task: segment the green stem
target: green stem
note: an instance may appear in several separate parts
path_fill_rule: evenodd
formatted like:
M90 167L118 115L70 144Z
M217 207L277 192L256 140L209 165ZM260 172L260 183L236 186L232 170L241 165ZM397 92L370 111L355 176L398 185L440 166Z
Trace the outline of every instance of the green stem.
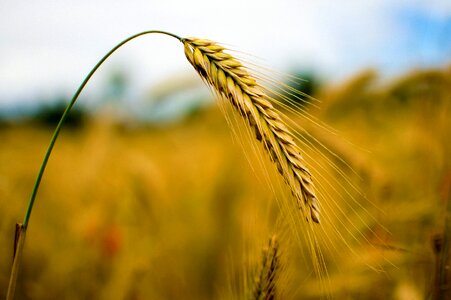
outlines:
M168 35L174 37L180 41L183 39L178 36L168 32L162 31L152 30L154 31L145 31L134 35L126 39L110 50L95 66L90 72L79 87L64 112L54 132L46 152L37 176L35 184L33 188L27 210L23 222L23 226L26 230L35 200L38 189L49 158L57 138L64 122L69 112L87 83L96 71L103 63L108 57L112 55L115 51L128 42L140 36L153 33L158 33Z
M18 229L16 229L16 239L15 239L13 263L7 295L7 300L13 299L14 297L15 288L18 274L20 259L23 251L23 247L25 240L25 236L28 224L36 197L47 163L52 151L57 138L64 122L73 106L84 88L92 76L108 57L112 55L115 51L128 42L140 36L148 34L157 33L171 36L181 41L183 40L178 36L164 31L152 30L150 31L145 31L134 35L124 40L113 48L95 65L78 88L62 115L59 122L56 127L51 139L39 170L30 198L26 213L22 224L18 224Z

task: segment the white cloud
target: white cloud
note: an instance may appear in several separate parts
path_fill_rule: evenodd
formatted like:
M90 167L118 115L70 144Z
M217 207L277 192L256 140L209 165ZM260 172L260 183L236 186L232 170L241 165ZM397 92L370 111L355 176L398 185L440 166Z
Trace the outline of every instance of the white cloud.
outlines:
M449 18L451 14L451 2L438 0L388 0L300 1L292 0L280 1L258 0L203 1L199 0L185 1L166 0L162 1L141 0L137 1L48 1L29 2L25 5L21 1L3 0L0 7L0 103L14 99L16 95L56 90L74 90L87 72L107 50L126 36L146 29L163 29L185 36L195 35L227 43L238 49L265 59L265 63L277 69L286 66L293 61L321 69L337 77L345 76L368 64L377 65L386 48L400 40L405 33L396 21L396 12L406 7L419 10L440 18ZM112 58L108 65L118 64L128 66L134 74L134 84L138 87L165 77L170 73L179 70L189 70L180 46L164 37L147 37L128 45Z

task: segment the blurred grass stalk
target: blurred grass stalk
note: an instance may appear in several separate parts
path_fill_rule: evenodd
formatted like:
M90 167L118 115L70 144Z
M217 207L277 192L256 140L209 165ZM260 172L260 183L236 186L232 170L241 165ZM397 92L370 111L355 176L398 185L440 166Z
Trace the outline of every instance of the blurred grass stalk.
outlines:
M26 232L29 220L35 200L41 181L44 172L48 161L63 124L76 101L84 88L92 76L108 57L112 55L115 51L128 42L140 36L155 33L167 35L175 38L181 41L180 37L174 34L168 32L156 30L152 30L139 33L129 37L118 44L105 55L102 58L94 67L85 78L73 96L66 108L54 132L42 162L32 191L26 213L22 224L18 223L16 225L14 248L13 264L8 288L6 300L10 300L14 299L14 294L18 275L19 267L25 241Z
M279 248L279 244L276 236L274 234L269 240L268 244L263 250L262 256L262 260L259 273L254 280L254 285L251 299L258 300L273 300L277 298L277 283L281 266L280 267Z

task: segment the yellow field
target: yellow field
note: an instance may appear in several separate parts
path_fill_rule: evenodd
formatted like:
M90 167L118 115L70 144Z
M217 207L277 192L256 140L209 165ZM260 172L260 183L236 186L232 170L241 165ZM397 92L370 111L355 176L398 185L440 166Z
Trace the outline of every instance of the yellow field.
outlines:
M278 203L265 182L264 172L259 167L251 168L245 154L232 134L219 110L213 106L179 123L160 127L129 126L101 118L89 121L81 129L64 128L49 162L30 222L15 299L186 299L245 298L247 292L239 284L260 260L259 254L271 234L277 234L281 242L290 234L280 222ZM355 215L350 215L351 220L336 225L346 239L356 231L364 243L347 242L358 256L348 256L327 244L341 238L332 231L320 241L326 264L331 262L326 282L320 283L308 261L308 251L295 243L288 242L281 246L283 266L277 290L284 298L317 299L328 294L337 299L423 299L438 291L435 283L437 272L449 259L433 252L433 244L451 237L445 228L450 217L451 155L451 73L449 69L412 73L393 83L381 87L374 83L374 74L368 71L340 86L322 91L317 97L324 103L316 116L338 130L338 136L313 128L312 133L330 149L346 160L356 174L343 165L343 169L368 200L351 210L366 211L361 220ZM0 126L0 298L6 293L11 263L15 222L21 222L39 166L53 129L31 124L13 124ZM334 170L327 168L329 178L334 178ZM354 228L340 228L355 223ZM312 153L312 159L322 161Z

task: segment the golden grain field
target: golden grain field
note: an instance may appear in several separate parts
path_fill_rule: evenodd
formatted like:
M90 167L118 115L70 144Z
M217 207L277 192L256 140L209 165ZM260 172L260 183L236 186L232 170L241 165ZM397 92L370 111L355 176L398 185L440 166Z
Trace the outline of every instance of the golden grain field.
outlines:
M352 249L342 252L340 246L326 245L340 238L332 231L319 242L329 274L320 280L308 260L308 245L300 245L289 238L290 232L281 222L281 212L274 195L265 183L265 174L261 167L251 167L252 155L247 155L231 133L223 116L216 106L208 107L178 122L165 125L131 125L100 116L89 117L80 128L64 128L49 162L30 222L15 299L252 299L245 279L258 273L262 250L274 233L280 241L280 272L275 291L279 299L318 299L329 296L335 299L427 299L439 291L438 280L449 280L450 270L439 270L450 263L449 251L451 206L451 71L449 67L444 69L416 71L382 84L373 71L366 71L339 85L322 89L315 97L323 101L315 117L337 129L337 135L311 127L295 114L291 116L331 150L345 160L349 166L336 162L365 196L364 207L354 206L355 214L365 210L362 220L352 214L352 220L336 224L346 240L357 231L364 243L347 242ZM21 222L40 163L53 128L25 122L0 124L0 297L5 297L11 265L15 223ZM330 177L337 177L334 170L325 168ZM311 152L311 159L321 161L317 154ZM443 246L440 252L433 251L440 242Z

